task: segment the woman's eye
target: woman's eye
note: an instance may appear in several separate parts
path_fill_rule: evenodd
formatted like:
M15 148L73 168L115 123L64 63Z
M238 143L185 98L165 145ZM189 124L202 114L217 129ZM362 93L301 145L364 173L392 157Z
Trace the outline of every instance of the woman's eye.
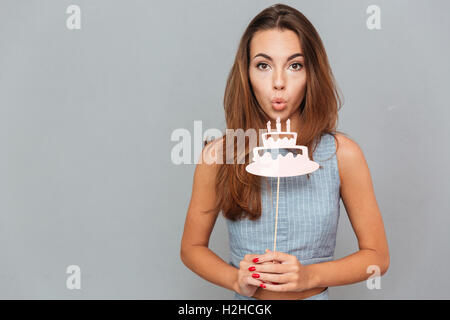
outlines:
M296 71L299 71L302 67L303 66L299 63L294 63L290 66L295 66L295 65L299 66L293 69Z
M265 63L259 63L258 65L257 63L257 68L261 70L266 70L268 65ZM264 66L265 67L261 69L260 66Z
M265 70L269 69L269 65L265 63L258 63L256 66L257 68L261 70ZM291 64L291 67L294 66L294 71L300 71L303 66L299 63L295 63Z

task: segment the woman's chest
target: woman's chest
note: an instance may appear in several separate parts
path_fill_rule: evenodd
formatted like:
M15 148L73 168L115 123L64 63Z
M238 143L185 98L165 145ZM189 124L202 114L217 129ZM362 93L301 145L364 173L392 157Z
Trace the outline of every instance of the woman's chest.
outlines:
M311 240L326 238L328 234L334 232L338 221L339 213L339 186L323 175L311 175L309 179L305 176L278 178L266 178L262 179L261 198L262 213L260 219L253 221L246 219L233 222L229 220L229 231L232 238L239 239L240 243L257 243L270 249L269 244L273 243L275 232L277 232L277 240L280 245L294 241L300 237Z

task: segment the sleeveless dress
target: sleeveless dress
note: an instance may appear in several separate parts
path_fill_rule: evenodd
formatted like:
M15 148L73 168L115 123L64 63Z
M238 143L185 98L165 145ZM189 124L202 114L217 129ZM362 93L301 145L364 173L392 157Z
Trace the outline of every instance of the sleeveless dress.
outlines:
M296 256L303 265L319 263L334 260L334 254L340 209L340 180L336 155L336 146L334 137L326 132L322 137L313 154L313 158L321 167L310 174L310 179L305 175L280 178L278 208L278 214L276 250ZM261 188L262 212L261 216L257 221L252 221L246 218L236 221L226 219L229 238L230 254L229 264L237 268L246 254L264 254L266 248L273 251L275 230L277 183L277 177L261 177L262 181ZM328 299L328 288L318 294L307 298L307 300L322 299ZM235 292L234 299L247 300L257 300L256 298L243 296Z

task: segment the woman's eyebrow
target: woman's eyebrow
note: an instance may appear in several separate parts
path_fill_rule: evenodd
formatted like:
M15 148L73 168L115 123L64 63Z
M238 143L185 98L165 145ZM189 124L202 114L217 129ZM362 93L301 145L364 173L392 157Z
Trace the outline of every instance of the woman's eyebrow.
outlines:
M259 56L263 57L273 62L273 59L269 56L267 54L261 53L259 53L252 58L254 59ZM296 57L301 56L303 57L304 55L301 53L296 53L288 57L286 61L288 61Z

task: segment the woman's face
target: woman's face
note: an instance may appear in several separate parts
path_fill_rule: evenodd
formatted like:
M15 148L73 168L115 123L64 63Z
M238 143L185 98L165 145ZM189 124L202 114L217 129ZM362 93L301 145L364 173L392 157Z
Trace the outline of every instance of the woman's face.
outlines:
M275 120L278 116L283 121L299 110L300 105L304 98L306 90L306 72L304 66L304 59L299 40L297 34L290 30L284 30L273 29L269 30L261 31L255 33L250 43L249 77L254 93L259 104L264 111L270 118ZM276 98L283 99L286 103L273 103Z

